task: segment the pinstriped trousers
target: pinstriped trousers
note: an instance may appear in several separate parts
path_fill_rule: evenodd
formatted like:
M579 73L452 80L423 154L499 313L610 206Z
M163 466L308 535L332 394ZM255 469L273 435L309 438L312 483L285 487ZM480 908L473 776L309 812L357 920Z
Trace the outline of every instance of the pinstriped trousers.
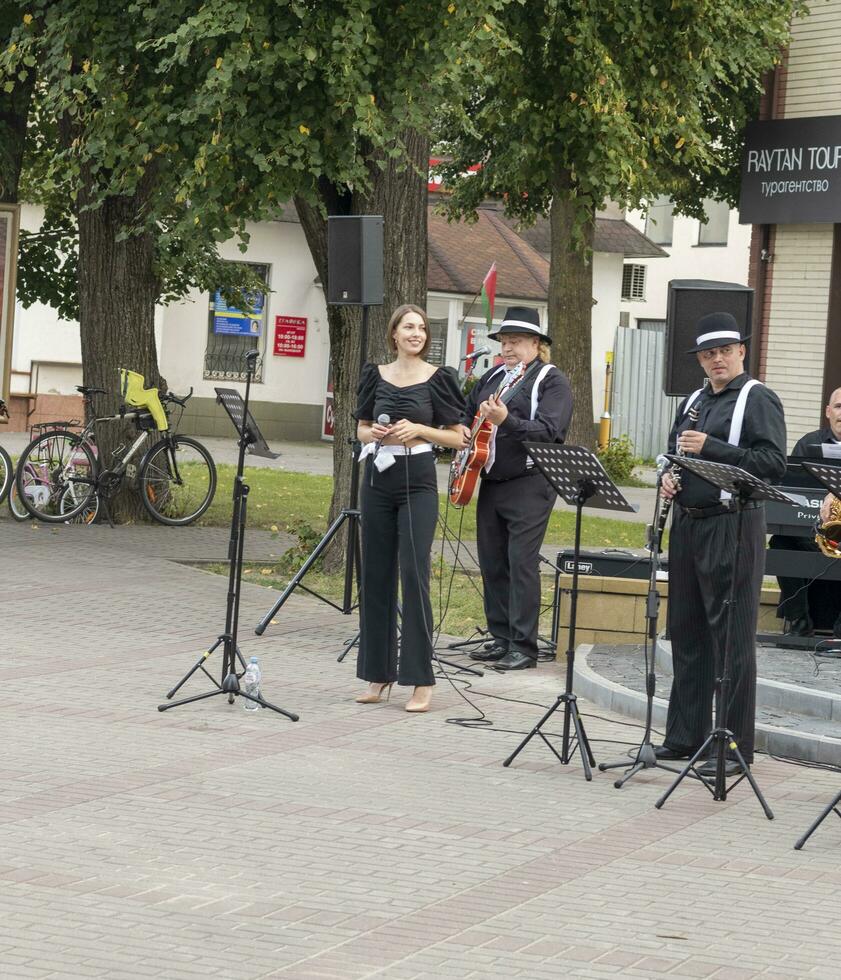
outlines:
M729 666L729 691L726 721L747 763L753 761L756 684L755 636L765 555L765 513L762 507L744 511L739 554L735 555L738 516L734 513L696 519L687 516L675 505L669 548L669 581L668 626L671 639L674 673L664 744L678 750L698 750L712 727L712 701L716 678L722 676L727 626L727 606L734 560L736 568L735 602L732 614Z

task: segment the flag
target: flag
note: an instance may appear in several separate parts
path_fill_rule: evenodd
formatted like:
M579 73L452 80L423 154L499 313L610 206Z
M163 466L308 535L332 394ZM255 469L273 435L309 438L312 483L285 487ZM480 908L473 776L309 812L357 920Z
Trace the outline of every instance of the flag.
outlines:
M489 331L491 329L493 319L496 289L497 277L496 263L494 262L483 280L481 291L481 295L485 316L486 323Z

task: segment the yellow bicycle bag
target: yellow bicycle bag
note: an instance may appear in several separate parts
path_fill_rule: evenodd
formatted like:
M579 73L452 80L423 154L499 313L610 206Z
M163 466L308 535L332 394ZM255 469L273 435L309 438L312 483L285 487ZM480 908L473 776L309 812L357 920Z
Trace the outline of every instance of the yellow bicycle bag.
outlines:
M125 404L134 408L144 408L149 411L159 431L168 430L168 420L156 388L145 389L145 379L141 374L125 369L119 369L120 377L120 391Z

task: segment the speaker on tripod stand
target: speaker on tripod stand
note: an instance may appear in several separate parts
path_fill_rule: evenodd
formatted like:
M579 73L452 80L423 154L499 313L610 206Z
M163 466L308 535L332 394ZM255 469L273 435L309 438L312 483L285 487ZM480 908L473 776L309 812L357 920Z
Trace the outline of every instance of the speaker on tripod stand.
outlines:
M382 305L384 297L383 266L383 217L372 215L328 216L328 257L327 302L332 305L361 306L362 312L357 379L367 358L369 311L370 306ZM353 460L348 504L340 513L274 604L255 627L255 634L260 635L299 585L310 594L348 615L355 609L353 597L354 578L359 578L360 549L358 496L359 492L359 442L354 438L350 441L353 448ZM341 607L301 583L307 574L345 524L348 523L343 600Z

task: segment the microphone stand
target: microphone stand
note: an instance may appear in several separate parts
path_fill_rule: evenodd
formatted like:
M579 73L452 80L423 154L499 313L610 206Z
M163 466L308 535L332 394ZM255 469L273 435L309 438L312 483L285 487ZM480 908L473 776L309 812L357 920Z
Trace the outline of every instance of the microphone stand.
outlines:
M657 573L660 569L660 559L662 536L660 521L663 504L661 496L662 477L664 469L659 467L657 473L655 509L652 524L648 526L649 574L645 613L647 624L644 646L644 656L646 680L646 713L644 734L634 760L628 769L628 759L611 763L601 763L598 767L600 771L627 767L626 772L614 782L615 788L620 789L637 773L648 769L661 768L678 774L681 770L669 766L658 760L651 739L654 699L656 686L655 663L660 597L657 587Z

